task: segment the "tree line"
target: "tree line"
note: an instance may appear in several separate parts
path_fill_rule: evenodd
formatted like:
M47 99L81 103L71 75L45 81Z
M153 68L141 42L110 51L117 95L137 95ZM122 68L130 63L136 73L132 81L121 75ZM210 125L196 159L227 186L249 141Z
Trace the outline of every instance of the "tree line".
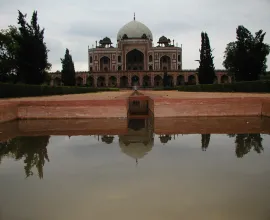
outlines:
M44 38L45 29L40 27L38 20L37 11L33 12L30 22L25 19L28 17L18 10L18 26L10 26L6 29L0 31L0 82L9 82L31 84L35 84L39 85L50 81L50 76L49 72L51 65L48 61L48 51ZM224 60L223 65L233 77L237 81L251 81L260 79L260 75L265 75L267 67L266 62L270 51L270 47L264 41L266 33L260 30L253 35L248 29L243 26L238 26L236 30L236 41L228 43L224 53ZM200 84L214 84L215 76L214 57L212 55L212 51L209 38L206 32L201 32L201 39L200 57L199 61L198 76ZM62 65L62 84L69 86L75 86L75 69L71 54L67 48L64 57L61 61ZM164 87L169 85L167 73L164 73Z
M264 42L264 40L266 33L260 30L253 35L248 29L243 26L238 26L236 30L236 41L228 43L226 49L225 49L223 65L228 72L234 79L236 81L250 81L259 80L261 75L266 75L266 71L267 67L266 63L270 50L270 46ZM199 66L198 72L199 84L210 84L214 83L215 77L215 69L213 60L212 51L207 33L201 32L201 44Z

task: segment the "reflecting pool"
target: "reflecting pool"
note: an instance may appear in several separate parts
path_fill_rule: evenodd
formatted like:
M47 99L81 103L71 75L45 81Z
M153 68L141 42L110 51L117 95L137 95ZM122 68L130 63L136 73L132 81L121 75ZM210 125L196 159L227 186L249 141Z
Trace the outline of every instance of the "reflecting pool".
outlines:
M12 122L0 125L0 220L32 220L117 219L177 220L182 219L233 220L270 219L270 127L269 118L194 118L160 119L144 118L124 120L61 120L43 121L37 120Z

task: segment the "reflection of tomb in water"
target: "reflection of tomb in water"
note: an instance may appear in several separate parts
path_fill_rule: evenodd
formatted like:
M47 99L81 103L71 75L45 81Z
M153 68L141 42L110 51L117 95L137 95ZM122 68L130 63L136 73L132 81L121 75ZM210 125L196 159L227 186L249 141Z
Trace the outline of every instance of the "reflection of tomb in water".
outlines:
M152 149L154 142L153 127L151 118L145 118L141 119L129 119L128 124L128 130L127 134L121 135L119 135L119 145L121 149L122 152L129 156L133 158L137 161L137 160L142 158L149 153Z

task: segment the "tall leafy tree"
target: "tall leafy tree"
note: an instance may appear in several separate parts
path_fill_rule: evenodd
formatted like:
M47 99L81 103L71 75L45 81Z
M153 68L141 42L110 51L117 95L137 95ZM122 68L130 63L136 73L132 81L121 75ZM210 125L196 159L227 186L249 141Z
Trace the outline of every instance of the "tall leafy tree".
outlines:
M42 84L44 81L46 75L46 71L50 69L51 65L48 61L48 50L45 42L44 41L44 29L41 29L38 23L37 11L34 11L32 15L31 22L27 23L26 19L26 15L24 15L19 11L18 21L19 27L19 31L20 35L16 39L19 45L19 48L16 55L17 65L17 72L18 76L22 82L29 84Z
M73 61L68 49L66 49L65 55L63 59L61 59L62 67L62 73L61 71L62 77L62 81L65 86L74 86L75 84L75 69Z
M214 68L212 52L208 35L207 34L207 33L202 32L201 35L201 41L200 58L199 63L200 63L198 72L199 82L201 84L211 84L214 82L215 78L215 68Z
M0 81L8 81L11 77L16 75L15 74L17 69L16 58L16 53L19 47L17 40L16 42L16 37L18 37L19 33L18 29L14 26L9 26L8 29L2 30L0 32Z
M235 137L235 142L236 146L235 151L237 157L240 158L245 157L243 156L247 154L252 150L253 150L259 154L264 150L262 143L263 139L261 136L261 134L230 134L229 137Z
M223 64L225 68L229 70L229 72L235 76L235 81L247 81L258 80L261 74L265 74L265 73L267 67L266 63L267 59L270 49L269 45L264 43L264 38L266 33L261 30L255 33L255 36L252 35L250 31L243 26L238 26L236 33L236 41L228 43L225 51L224 60Z

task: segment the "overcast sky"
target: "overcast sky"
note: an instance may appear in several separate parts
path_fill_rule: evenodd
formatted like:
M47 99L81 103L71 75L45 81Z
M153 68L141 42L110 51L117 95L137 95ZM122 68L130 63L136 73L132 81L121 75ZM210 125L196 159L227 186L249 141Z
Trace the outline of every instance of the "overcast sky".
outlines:
M49 50L49 60L52 64L52 71L61 70L60 58L64 56L65 48L69 48L77 71L88 71L87 62L87 47L95 43L95 41L107 36L111 38L115 47L117 32L122 26L133 19L133 13L136 12L136 19L149 27L153 34L155 45L159 37L163 35L178 43L183 45L183 69L194 69L198 67L198 63L194 60L199 59L200 37L201 31L206 31L209 36L214 57L215 67L219 69L224 67L222 65L225 47L227 43L234 41L236 36L235 32L238 25L243 25L253 33L261 29L267 32L265 42L270 44L270 0L169 0L157 0L153 1L139 0L130 1L118 0L96 0L98 1L89 0L0 0L0 30L9 27L7 26L17 24L18 10L31 16L33 10L38 10L39 25L45 28L45 40ZM270 57L266 64L270 67Z

